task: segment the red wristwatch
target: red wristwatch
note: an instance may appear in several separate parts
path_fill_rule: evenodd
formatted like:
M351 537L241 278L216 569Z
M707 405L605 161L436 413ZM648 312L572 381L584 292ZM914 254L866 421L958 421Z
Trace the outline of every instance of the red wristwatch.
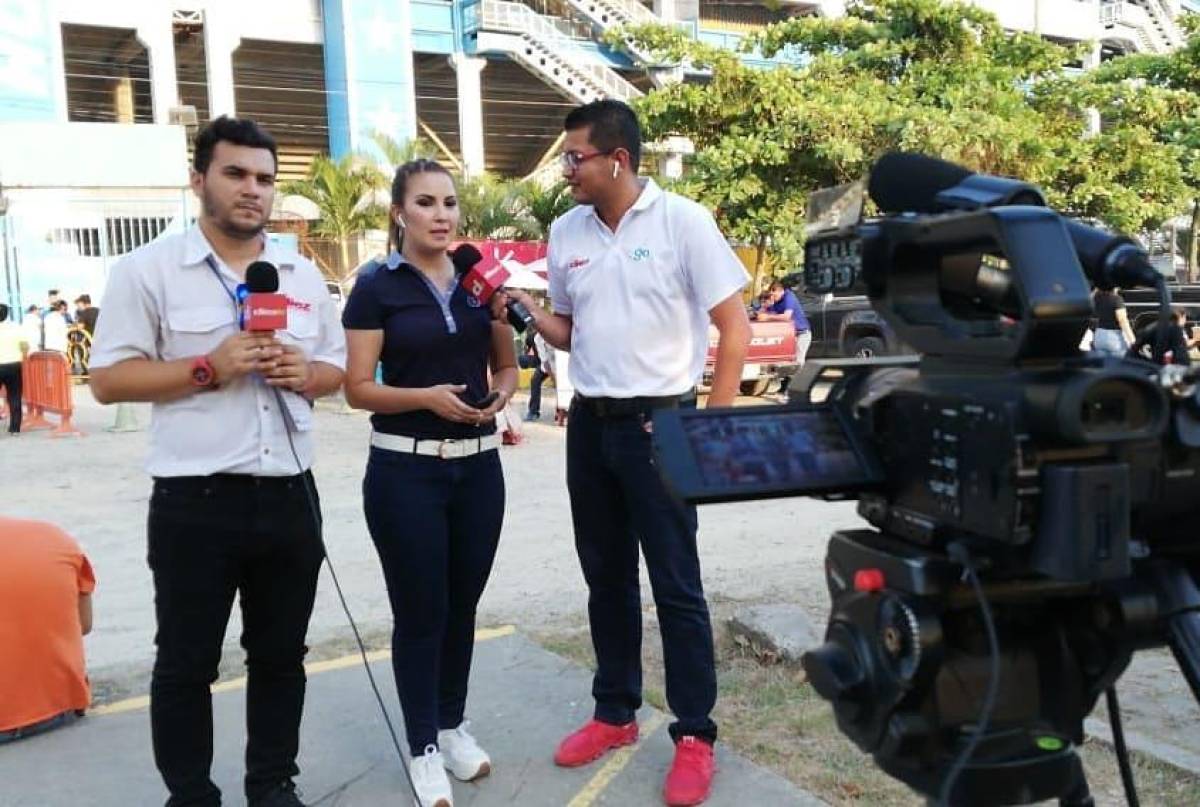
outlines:
M191 365L191 379L194 386L206 389L211 389L217 386L216 374L212 365L207 356L202 355L194 358Z

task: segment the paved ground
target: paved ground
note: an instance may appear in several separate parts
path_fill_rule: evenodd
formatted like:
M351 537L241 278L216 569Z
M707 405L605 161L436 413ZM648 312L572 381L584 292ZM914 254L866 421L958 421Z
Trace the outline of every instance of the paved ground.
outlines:
M106 433L116 409L93 404L85 387L76 387L77 422L88 435L82 438L52 438L43 431L0 440L0 505L6 514L51 520L78 538L95 566L99 584L95 595L96 629L87 640L88 661L97 681L137 682L152 660L153 615L151 578L145 563L145 522L150 483L142 468L148 433ZM582 624L586 619L586 593L573 548L565 484L564 431L546 422L528 425L524 444L502 449L508 493L507 515L495 569L480 607L480 624L514 624L524 631ZM701 514L701 543L707 591L714 596L736 599L800 600L811 606L815 617L823 617L827 609L821 565L829 530L858 523L852 504L830 505L806 499L706 507ZM320 407L317 418L318 458L314 471L321 495L327 545L353 613L368 633L384 632L391 618L378 561L363 520L360 489L370 428L365 414L341 415ZM310 633L311 644L345 640L349 633L327 573L323 573ZM228 633L229 648L235 648L240 628L235 622ZM137 406L139 423L149 425L148 407Z
M588 673L515 634L478 642L472 685L477 737L493 756L494 774L475 784L454 784L457 807L495 807L513 804L537 806L660 805L659 791L672 754L663 713L647 708L638 716L644 731L642 743L584 768L564 771L553 766L550 755L559 736L588 717L591 705L578 697L587 691ZM73 726L2 748L0 757L0 803L8 807L64 807L83 804L100 807L161 804L166 794L154 769L150 751L149 726L144 707L118 713L92 715ZM396 755L361 668L351 658L347 666L310 675L298 781L306 803L327 807L374 807L412 803ZM818 807L822 804L782 779L718 747L719 772L710 806L755 805ZM214 697L214 720L218 737L213 775L228 805L244 804L240 783L244 737L244 691L239 688ZM372 665L391 704L394 697L387 660Z
M97 406L84 387L77 387L77 421L88 437L55 439L42 432L0 439L0 506L6 514L53 520L79 538L97 570L96 629L86 641L89 663L98 696L105 699L146 692L152 654L153 616L150 576L145 564L145 518L150 484L141 468L147 432L112 434L103 430L114 421L115 409ZM564 431L545 422L528 426L524 444L503 449L509 504L496 567L480 607L480 625L513 624L526 633L584 624L586 595L573 549L564 477ZM861 525L852 505L797 499L703 507L699 540L709 597L736 601L797 603L820 623L828 607L822 572L825 541L832 530ZM315 472L322 495L327 544L353 612L368 635L378 640L386 635L390 617L379 565L362 518L360 491L369 425L363 414L340 414L329 407L317 409L318 461ZM1121 684L1128 732L1158 746L1160 755L1200 771L1200 714L1168 654L1158 652L1142 656ZM349 652L348 630L327 574L323 573L309 641L327 655ZM225 671L236 675L241 661L236 620L229 629ZM140 424L148 424L148 407L137 407ZM652 603L645 580L643 602Z

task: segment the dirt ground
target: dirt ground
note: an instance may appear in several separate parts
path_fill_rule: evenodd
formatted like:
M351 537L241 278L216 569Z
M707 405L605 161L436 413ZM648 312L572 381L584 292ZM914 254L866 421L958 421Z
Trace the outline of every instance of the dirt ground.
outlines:
M717 642L719 696L714 718L718 724L721 740L756 763L770 769L831 804L848 806L911 807L925 803L913 791L875 768L868 757L839 732L830 707L807 682L802 668L759 656L754 649L736 641L725 625L740 604L721 600L711 602ZM1200 777L1141 754L1133 753L1134 775L1142 804L1169 807L1194 807L1200 797ZM1081 753L1097 806L1117 807L1125 802L1114 752L1106 743L1089 739ZM665 710L662 651L652 608L647 610L643 656L646 702ZM594 670L594 658L586 626L537 635L545 647Z

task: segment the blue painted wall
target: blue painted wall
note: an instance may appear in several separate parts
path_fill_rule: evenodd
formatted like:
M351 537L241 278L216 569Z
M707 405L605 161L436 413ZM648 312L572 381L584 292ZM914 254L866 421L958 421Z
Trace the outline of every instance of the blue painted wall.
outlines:
M330 150L332 155L339 157L351 151L347 89L347 73L344 25L342 3L338 0L325 0L322 5L326 99Z
M462 49L455 47L456 35L454 3L443 0L411 0L413 51L423 53L438 53L449 54Z
M413 64L411 56L412 23L402 14L405 7L390 0L324 0L322 10L325 27L325 55L331 153L334 159L359 149L372 150L370 136L373 131L381 132L402 143L416 135ZM410 5L424 7L431 4L418 2Z

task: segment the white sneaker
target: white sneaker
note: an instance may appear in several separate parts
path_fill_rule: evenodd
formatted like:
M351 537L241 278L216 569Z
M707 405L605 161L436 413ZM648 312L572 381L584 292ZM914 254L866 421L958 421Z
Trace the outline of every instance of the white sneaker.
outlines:
M451 785L445 773L443 756L433 744L426 746L424 755L412 759L410 766L412 782L418 796L417 807L453 807L453 801Z
M460 726L451 730L439 730L438 741L446 768L460 781L468 782L487 776L491 771L490 759L486 752L482 750L473 736L466 731L468 723L464 721Z

